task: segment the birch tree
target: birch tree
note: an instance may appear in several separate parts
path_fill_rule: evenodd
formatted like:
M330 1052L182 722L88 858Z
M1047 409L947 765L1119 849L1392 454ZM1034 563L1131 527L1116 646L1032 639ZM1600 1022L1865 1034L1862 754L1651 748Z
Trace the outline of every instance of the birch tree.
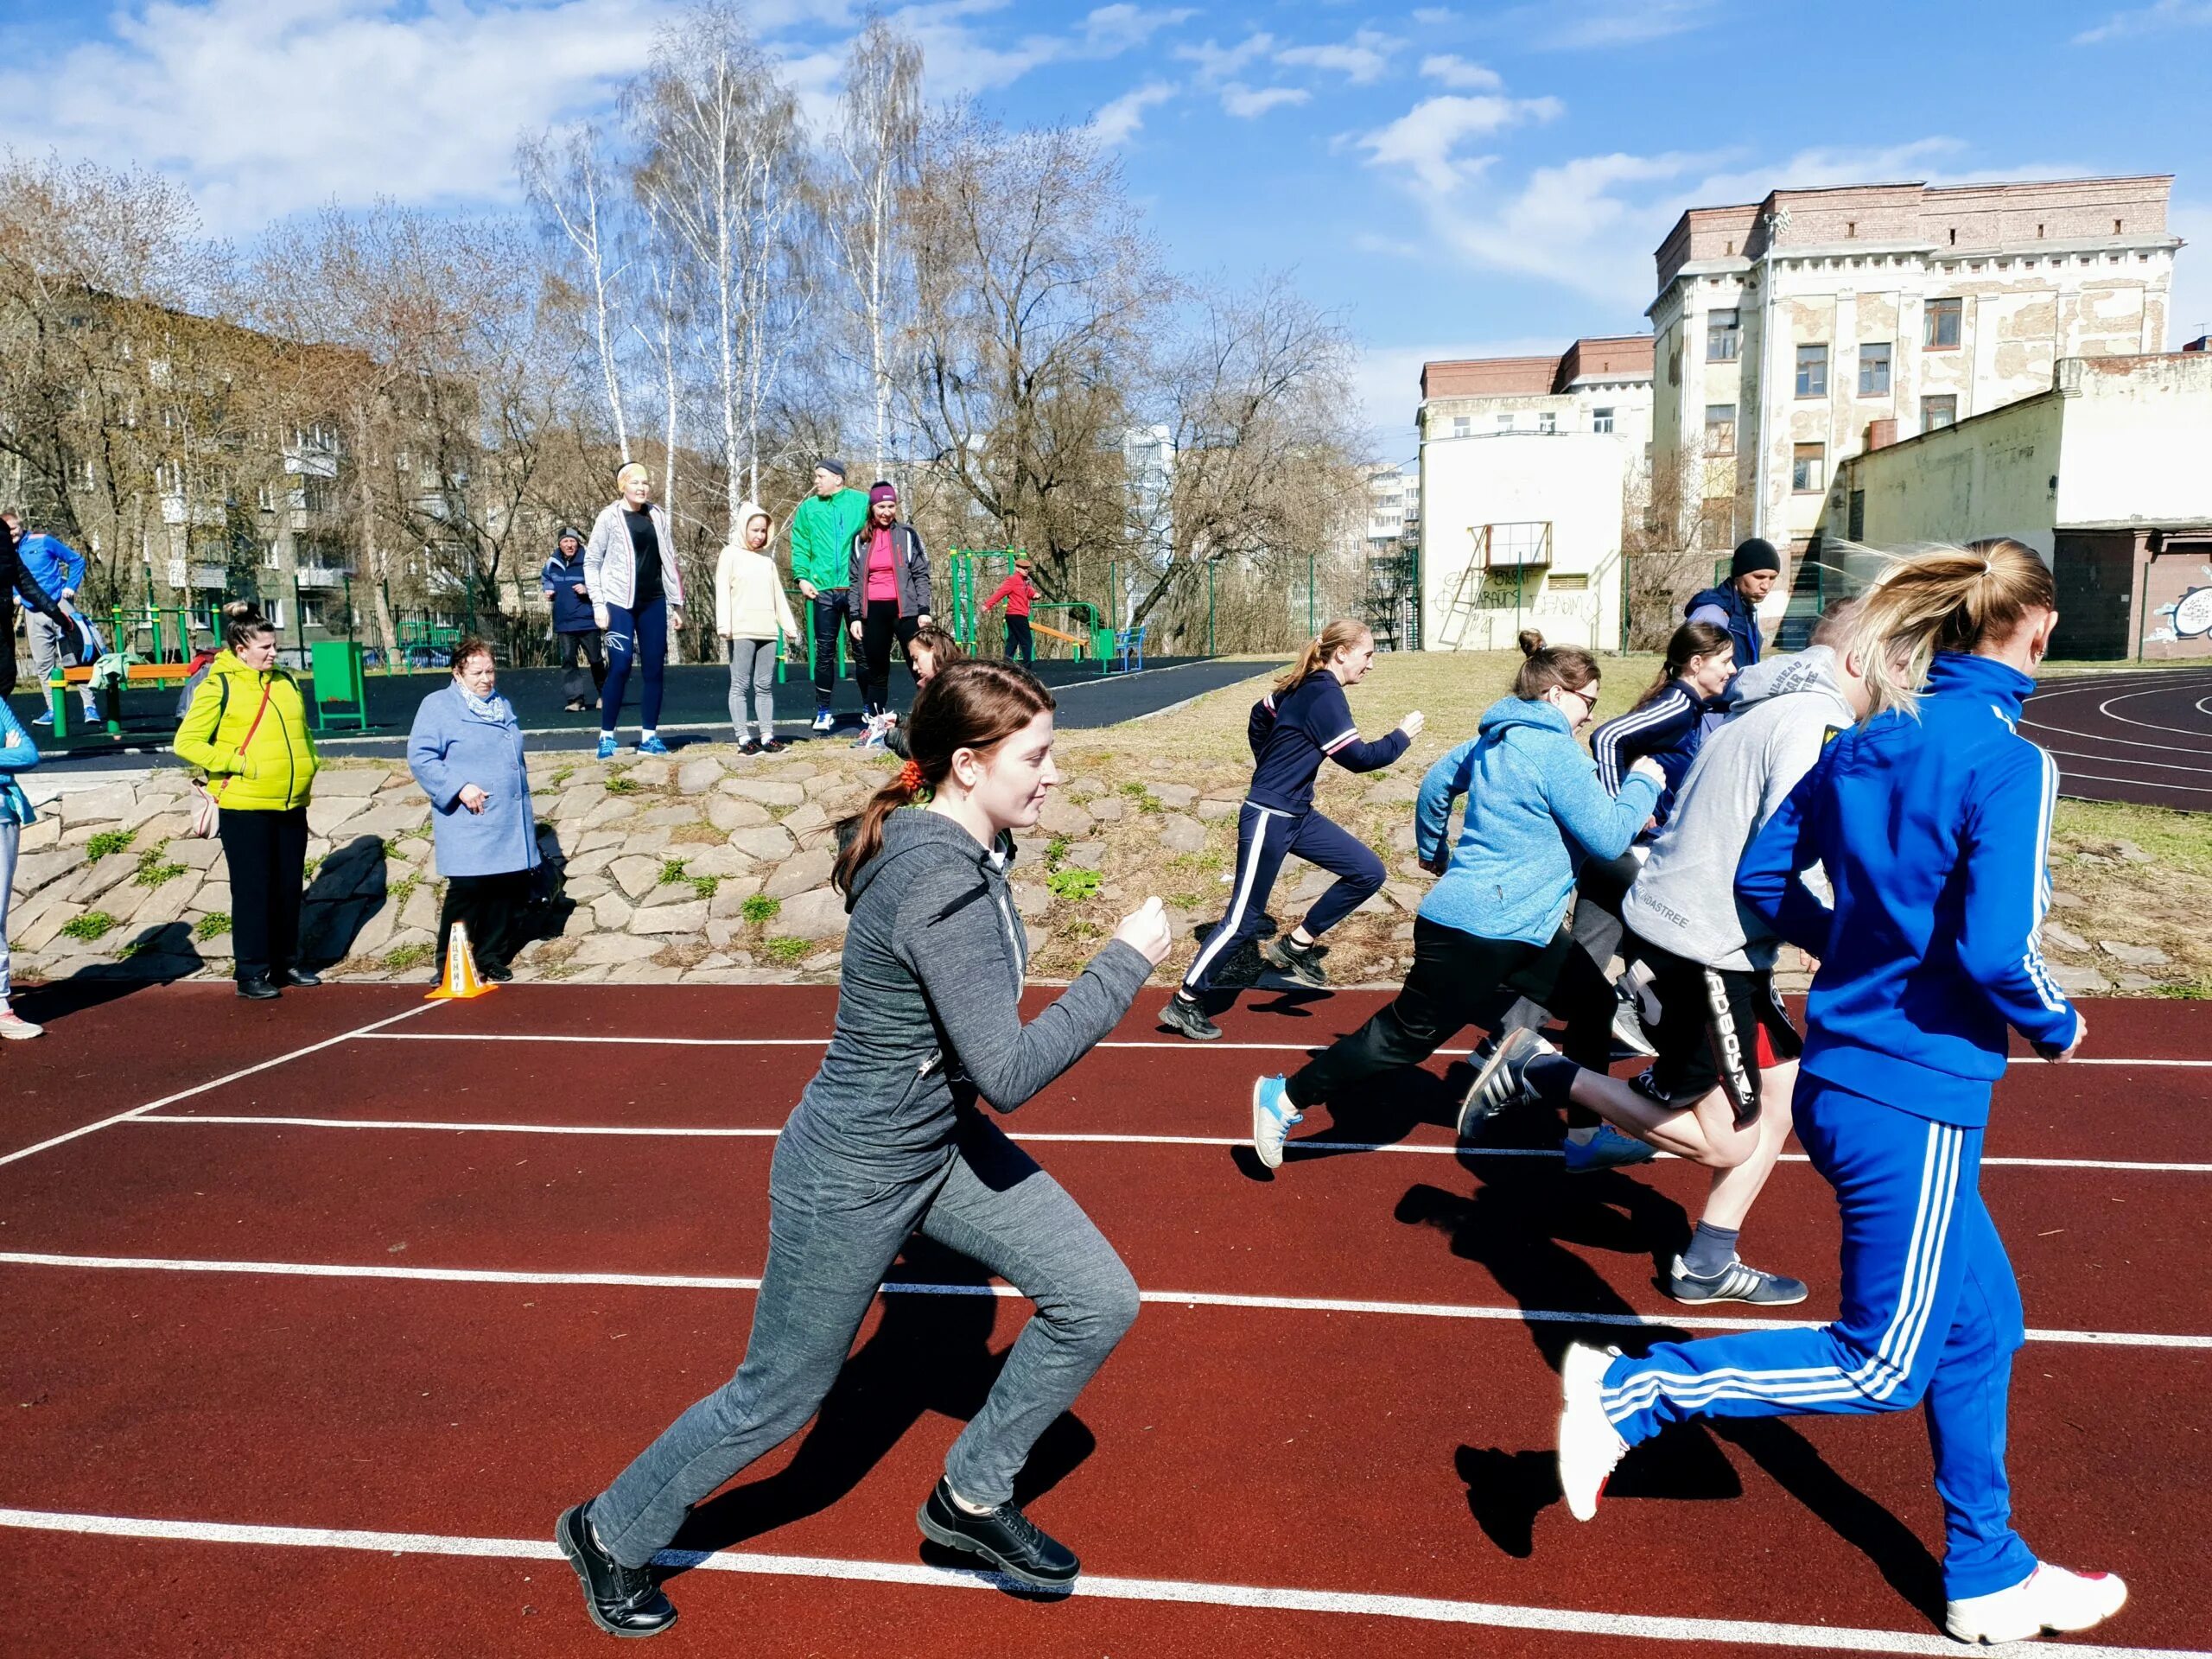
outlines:
M834 196L826 207L825 223L847 284L848 309L863 355L872 404L874 475L888 475L893 383L892 348L907 292L901 210L917 179L921 129L923 53L918 44L877 16L870 17L849 48L845 65L840 124L832 135Z
M550 133L525 138L518 149L518 170L526 195L578 264L588 302L595 357L620 455L626 465L632 457L616 349L620 335L621 287L627 268L614 253L617 197L607 168L603 135L594 126L585 124L557 141Z

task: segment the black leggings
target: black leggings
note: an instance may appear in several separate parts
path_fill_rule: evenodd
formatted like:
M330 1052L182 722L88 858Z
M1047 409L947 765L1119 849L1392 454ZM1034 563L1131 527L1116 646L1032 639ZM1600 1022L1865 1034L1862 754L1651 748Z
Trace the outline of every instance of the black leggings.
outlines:
M562 664L566 671L563 689L565 700L571 702L585 701L588 696L584 662L588 659L591 694L603 690L607 673L600 632L595 629L565 632L557 635Z
M241 981L282 975L297 964L305 852L308 834L305 805L288 810L224 809L218 825L230 882L235 977Z
M877 600L868 602L863 620L862 651L859 673L866 711L871 715L881 713L887 708L891 651L895 638L903 660L906 646L918 629L918 620L900 615L896 600Z
M1603 975L1562 927L1548 945L1488 938L1418 917L1414 923L1414 960L1405 985L1395 1001L1288 1079L1288 1097L1300 1108L1340 1096L1347 1088L1398 1068L1423 1063L1465 1026L1497 1007L1501 992L1519 992L1552 1009L1567 1023L1564 1050L1578 1065L1602 1072L1608 1069L1614 994Z
M534 875L530 869L488 874L456 876L448 879L438 931L438 977L442 980L452 927L457 920L466 926L474 957L480 966L505 968L522 943L518 926L529 906Z

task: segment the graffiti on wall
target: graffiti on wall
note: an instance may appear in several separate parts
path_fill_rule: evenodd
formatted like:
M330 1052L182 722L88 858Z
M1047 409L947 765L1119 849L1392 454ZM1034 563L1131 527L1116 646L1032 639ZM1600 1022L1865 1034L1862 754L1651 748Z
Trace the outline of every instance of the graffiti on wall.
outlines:
M2145 634L2144 644L2176 643L2202 639L2212 633L2212 584L2190 587L2173 602L2157 607L2153 614L2164 620L2164 624ZM2199 567L2208 580L2212 580L2212 565Z

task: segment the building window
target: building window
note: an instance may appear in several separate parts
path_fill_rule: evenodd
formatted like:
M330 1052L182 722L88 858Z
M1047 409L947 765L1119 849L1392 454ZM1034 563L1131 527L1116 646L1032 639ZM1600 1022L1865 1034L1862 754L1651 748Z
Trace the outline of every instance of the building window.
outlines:
M1738 358L1740 340L1738 313L1736 309L1717 309L1708 313L1707 361L1733 361Z
M1929 300L1923 309L1923 346L1932 350L1957 349L1961 342L1962 300L1956 298Z
M1888 342L1861 344L1859 349L1859 392L1861 397L1887 397L1891 391L1891 344Z
M1510 412L1495 414L1494 423L1497 431L1503 433L1513 430L1516 425L1516 416Z
M1921 401L1921 430L1929 432L1955 425L1957 420L1957 398L1955 395L1925 397Z
M1602 407L1592 410L1592 431L1599 433L1611 433L1614 429L1615 410L1611 407Z
M1797 493L1820 493L1825 489L1825 445L1820 443L1796 444L1793 448L1792 473L1792 491Z
M1712 456L1732 455L1736 450L1736 406L1732 404L1712 404L1707 406L1705 413L1706 453Z
M262 557L261 562L263 568L275 569L281 568L276 544L273 540L264 540L261 544Z
M1724 549L1731 546L1735 539L1733 530L1733 501L1728 497L1713 497L1704 499L1700 515L1700 534L1702 544L1706 549Z
M1471 435L1471 417L1465 416L1453 416L1452 435L1455 437L1466 437Z
M1550 411L1541 411L1538 416L1538 432L1542 435L1554 435L1556 431L1556 415Z
M1847 512L1847 538L1854 542L1863 540L1865 531L1865 491L1853 490L1849 493Z
M1827 346L1824 344L1797 346L1796 353L1796 396L1800 398L1825 397L1827 391Z

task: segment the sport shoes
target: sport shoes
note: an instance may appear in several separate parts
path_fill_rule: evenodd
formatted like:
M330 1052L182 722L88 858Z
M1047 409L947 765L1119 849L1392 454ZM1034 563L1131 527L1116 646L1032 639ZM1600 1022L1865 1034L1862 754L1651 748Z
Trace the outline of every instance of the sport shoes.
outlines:
M1271 1170L1281 1165L1285 1141L1288 1129L1304 1121L1287 1097L1286 1079L1280 1075L1258 1078L1253 1086L1252 1103L1253 1143L1262 1166Z
M885 735L888 728L888 721L881 715L873 715L867 717L862 734L851 743L853 749L863 751L880 751L886 747Z
M1072 1587L1080 1572L1079 1560L1071 1551L1040 1529L1009 1501L982 1515L970 1514L953 1501L948 1482L941 1478L917 1515L918 1526L926 1538L942 1546L982 1557L1010 1578L1034 1588L1062 1592Z
M772 734L761 739L756 747L760 753L779 753L786 752L787 746Z
M613 733L602 731L598 742L596 758L601 760L613 759L617 752L617 740Z
M1515 1029L1498 1038L1464 1099L1456 1126L1460 1140L1474 1139L1483 1123L1507 1106L1528 1096L1525 1071L1531 1060L1556 1052L1552 1046L1530 1030Z
M667 756L671 753L664 741L656 734L642 737L637 747L639 753L649 756Z
M27 1040L44 1035L44 1027L22 1018L0 1001L0 1039L13 1040Z
M1206 1014L1202 1005L1195 999L1179 990L1162 1008L1159 1016L1159 1023L1196 1042L1217 1040L1223 1034L1220 1029Z
M1625 972L1615 982L1617 1004L1611 1027L1613 1040L1630 1053L1644 1057L1654 1057L1657 1051L1649 1034L1649 1028L1656 1022L1647 1015L1646 1005L1632 975Z
M563 1513L556 1527L556 1541L583 1586L588 1614L600 1629L615 1637L642 1637L660 1634L677 1622L677 1610L645 1569L626 1567L605 1552L593 1535L581 1503Z
M1266 963L1299 983L1314 988L1325 988L1329 982L1318 945L1300 946L1287 935L1270 940L1262 953Z
M1690 1274L1681 1255L1674 1256L1665 1285L1669 1294L1681 1303L1738 1301L1758 1305L1786 1306L1803 1301L1808 1294L1806 1284L1794 1278L1752 1268L1733 1258L1718 1274L1708 1277Z
M1561 1363L1563 1407L1558 1427L1557 1462L1560 1486L1571 1515L1579 1521L1592 1520L1610 1474L1629 1448L1605 1413L1602 1398L1604 1378L1618 1350L1574 1344L1567 1347Z
M1656 1148L1646 1142L1623 1134L1609 1124L1602 1124L1589 1141L1579 1143L1570 1139L1562 1143L1564 1163L1567 1173L1586 1173L1646 1163L1656 1156Z
M2105 1573L2079 1573L2040 1561L2028 1578L2007 1589L1980 1596L1948 1600L1946 1611L1946 1630L1961 1641L1986 1643L2006 1643L2033 1638L2045 1632L2075 1632L2089 1629L2119 1611L2126 1600L2126 1586L2118 1576Z
M824 734L835 729L836 721L833 712L827 709L817 709L810 728L815 734Z

